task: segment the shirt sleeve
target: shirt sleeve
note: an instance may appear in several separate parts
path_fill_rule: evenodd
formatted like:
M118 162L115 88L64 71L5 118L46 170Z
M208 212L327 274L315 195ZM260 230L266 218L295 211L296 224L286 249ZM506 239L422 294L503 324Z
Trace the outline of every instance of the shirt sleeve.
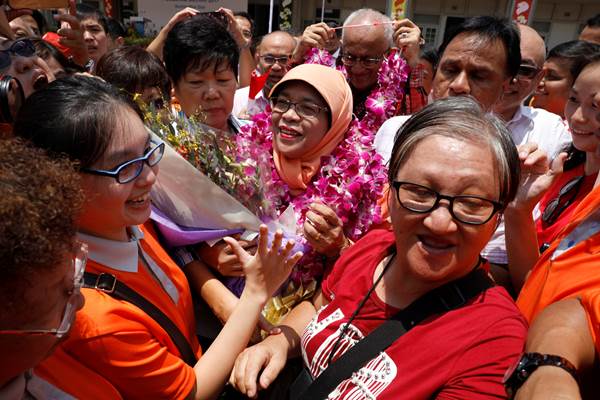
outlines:
M171 399L184 399L195 386L195 374L193 368L189 366L178 356L172 353L152 336L147 330L140 329L99 336L92 339L76 341L65 350L112 383L124 398Z
M448 382L438 394L437 399L441 400L478 399L506 399L506 393L502 382L505 373L518 359L524 348L527 332L527 328L523 321L516 317L505 318L490 326L475 339L451 369L451 374Z

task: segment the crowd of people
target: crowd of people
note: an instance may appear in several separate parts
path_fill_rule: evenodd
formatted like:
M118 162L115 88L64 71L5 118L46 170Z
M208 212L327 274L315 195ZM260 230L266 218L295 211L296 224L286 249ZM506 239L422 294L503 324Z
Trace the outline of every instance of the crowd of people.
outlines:
M449 31L438 49L426 45L418 26L408 19L394 20L373 9L358 9L341 24L318 22L298 33L275 31L257 39L251 15L226 9L205 13L188 7L175 14L147 47L125 45L123 25L81 4L75 12L55 15L56 33L38 10L0 10L0 274L0 399L242 399L492 399L597 398L600 325L600 14L590 19L578 38L549 49L534 28L491 16L470 17ZM169 141L185 128L215 137L210 151L229 145L220 160L241 169L248 182L260 175L258 192L265 196L252 231L245 222L219 229L181 224L181 214L195 221L208 216L189 215L198 203L223 203L211 220L233 220L245 199L218 182L207 182L197 197L198 173L209 175L211 165L191 166L190 148ZM194 239L175 242L163 227L170 226ZM158 120L170 133L163 137L149 127Z

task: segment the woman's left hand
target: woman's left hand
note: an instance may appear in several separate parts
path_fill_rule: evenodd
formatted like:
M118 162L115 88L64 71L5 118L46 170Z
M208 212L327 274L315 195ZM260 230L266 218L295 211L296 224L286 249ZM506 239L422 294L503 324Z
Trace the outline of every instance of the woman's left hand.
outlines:
M305 238L317 252L332 257L338 256L342 250L350 245L349 239L345 236L342 222L337 215L330 207L320 203L312 203L309 210L306 214L306 218L303 228Z

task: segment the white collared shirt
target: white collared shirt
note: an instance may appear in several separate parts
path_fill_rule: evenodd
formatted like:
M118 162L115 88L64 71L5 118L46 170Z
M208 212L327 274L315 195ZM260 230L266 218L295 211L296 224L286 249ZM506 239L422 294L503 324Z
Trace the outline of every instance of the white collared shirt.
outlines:
M166 274L143 249L139 242L145 237L143 233L137 226L133 226L128 228L132 239L127 242L110 240L78 232L78 239L88 244L88 258L108 268L123 272L136 273L138 270L139 257L141 253L144 262L176 305L178 303L179 293L172 281Z

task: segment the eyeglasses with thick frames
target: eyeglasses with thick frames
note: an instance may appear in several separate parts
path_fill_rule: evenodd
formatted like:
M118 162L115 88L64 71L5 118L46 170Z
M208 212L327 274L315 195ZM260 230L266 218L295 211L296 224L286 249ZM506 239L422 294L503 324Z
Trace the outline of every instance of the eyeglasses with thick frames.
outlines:
M271 66L277 63L283 66L287 66L289 63L291 59L290 55L278 57L270 55L263 55L265 56L260 56L260 57L266 65Z
M365 68L371 68L378 67L383 57L357 57L353 55L347 53L343 53L341 57L343 64L350 67L356 65L354 64L359 63Z
M518 77L522 77L528 79L533 79L541 70L541 68L538 68L534 66L525 64L521 64L518 69L517 74Z
M141 173L145 164L152 167L159 163L164 154L165 147L165 143L152 140L151 143L155 144L156 146L146 152L144 156L125 162L119 165L112 170L102 170L87 168L83 168L82 172L98 175L111 177L117 180L118 183L123 184L128 183L136 179Z
M449 203L449 211L453 218L462 223L472 225L482 225L489 221L495 213L504 208L502 204L498 202L480 197L467 195L451 196L443 195L428 187L408 182L396 181L391 184L396 192L396 196L398 201L403 208L416 213L428 213L437 208L441 200L447 200Z
M585 176L577 176L566 183L560 190L557 197L551 200L547 205L542 214L542 220L545 224L552 225L564 210L570 206L576 198L578 194Z
M305 102L297 102L299 103L292 102L286 99L283 99L276 97L271 98L272 110L273 112L282 114L287 112L292 107L298 115L303 118L308 118L317 116L320 113L324 111L329 111L328 107L324 107L317 105L313 103Z
M10 66L12 61L11 59L11 55L16 55L24 57L32 57L35 53L35 48L32 41L28 39L20 39L13 42L8 49L0 50L0 69L4 69Z
M61 321L58 328L48 329L5 330L0 330L0 334L13 335L53 335L59 338L63 337L69 331L74 320L74 315L78 308L80 292L84 282L84 274L87 261L87 257L88 251L87 244L78 241L74 244L72 261L73 269L73 287L69 292L69 297L66 304Z

